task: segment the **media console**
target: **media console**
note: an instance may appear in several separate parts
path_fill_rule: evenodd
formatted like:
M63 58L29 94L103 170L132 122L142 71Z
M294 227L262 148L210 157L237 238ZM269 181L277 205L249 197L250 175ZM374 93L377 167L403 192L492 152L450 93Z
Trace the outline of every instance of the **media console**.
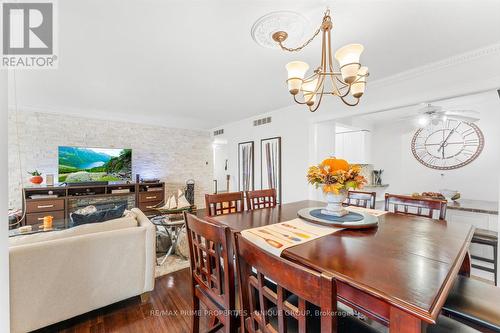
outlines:
M130 209L136 207L140 209L147 215L154 215L158 212L153 208L164 201L165 189L165 185L163 182L151 183L144 183L119 183L79 185L49 186L45 186L27 187L23 189L23 209L26 214L23 223L25 225L37 224L43 221L43 217L49 215L53 216L55 220L63 220L67 221L70 213L84 206L96 204L127 202L127 208Z

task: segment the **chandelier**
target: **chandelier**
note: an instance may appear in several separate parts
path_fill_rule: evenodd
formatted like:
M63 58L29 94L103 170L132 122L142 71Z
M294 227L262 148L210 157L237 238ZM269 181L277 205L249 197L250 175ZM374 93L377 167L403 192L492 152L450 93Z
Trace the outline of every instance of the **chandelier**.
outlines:
M306 73L310 67L307 63L300 61L292 61L285 66L288 72L287 84L290 93L293 95L295 102L307 105L311 112L315 112L319 107L322 101L323 95L333 95L339 97L346 105L351 106L357 105L365 90L366 84L366 79L369 75L367 67L362 67L360 63L360 56L364 49L361 44L349 44L339 49L335 54L335 58L339 65L339 70L335 70L332 56L331 45L331 32L333 25L329 9L326 9L321 26L317 29L311 38L307 40L304 44L296 48L285 47L283 43L288 37L287 31L277 31L272 35L272 39L277 42L282 50L292 52L296 52L300 51L310 43L322 32L322 41L321 62L320 66L315 69L312 75L306 77ZM302 94L302 101L297 98Z

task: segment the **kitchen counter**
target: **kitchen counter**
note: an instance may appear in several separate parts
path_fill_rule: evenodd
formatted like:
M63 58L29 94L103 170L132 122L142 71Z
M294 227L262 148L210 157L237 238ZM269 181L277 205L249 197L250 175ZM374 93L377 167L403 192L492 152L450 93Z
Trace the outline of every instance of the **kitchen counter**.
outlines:
M499 206L498 202L491 201L477 200L464 199L460 199L457 201L449 201L446 208L453 210L457 210L488 214L498 215Z

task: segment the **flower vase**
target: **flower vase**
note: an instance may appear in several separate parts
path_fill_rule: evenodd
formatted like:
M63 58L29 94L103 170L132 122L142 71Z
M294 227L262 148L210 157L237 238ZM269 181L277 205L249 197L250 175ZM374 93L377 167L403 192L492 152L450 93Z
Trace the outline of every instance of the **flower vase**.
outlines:
M325 198L328 204L324 209L320 210L322 214L335 216L340 217L347 215L349 212L344 208L342 204L346 200L347 196L347 191L341 191L337 194L330 192L325 193Z

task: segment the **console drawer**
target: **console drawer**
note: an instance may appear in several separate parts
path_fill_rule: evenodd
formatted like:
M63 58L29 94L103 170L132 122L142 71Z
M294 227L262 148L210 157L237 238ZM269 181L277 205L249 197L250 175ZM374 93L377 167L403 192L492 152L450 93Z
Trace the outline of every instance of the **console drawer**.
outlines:
M35 213L27 214L26 217L26 224L29 225L41 223L43 223L43 217L49 215L53 217L54 222L64 221L65 215L65 214L64 210L60 211L55 211L40 213Z
M36 200L28 201L26 204L26 213L35 213L42 212L55 211L64 210L65 208L64 199L54 199L52 200Z
M149 202L139 203L139 209L144 212L147 211L155 210L155 208L154 207L158 206L157 205L161 203L161 201L157 201L159 202Z
M153 191L149 192L140 192L139 195L139 203L150 202L154 202L158 203L162 201L163 201L164 195L164 193L160 191L155 192Z

